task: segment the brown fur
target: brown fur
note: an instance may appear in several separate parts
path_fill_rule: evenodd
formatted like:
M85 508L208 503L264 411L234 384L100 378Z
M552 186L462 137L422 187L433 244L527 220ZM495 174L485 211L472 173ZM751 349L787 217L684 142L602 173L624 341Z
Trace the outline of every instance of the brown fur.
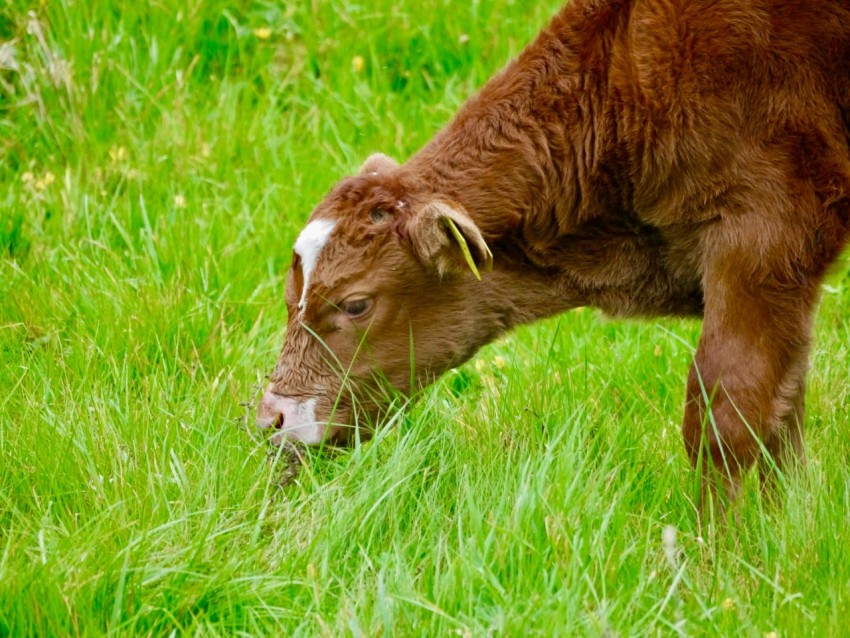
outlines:
M576 0L565 8L522 54L469 101L451 123L403 166L374 155L357 176L342 180L310 217L336 219L339 226L314 272L309 313L300 318L294 310L303 285L296 259L287 283L288 337L268 392L283 396L319 396L319 414L327 420L339 395L333 422L351 423L351 397L369 395L377 372L405 393L469 359L479 348L513 326L586 304L616 315L702 315L705 326L688 380L683 432L686 448L695 465L710 457L732 494L742 472L761 456L762 443L778 462L802 456L803 399L812 320L823 276L850 234L850 0ZM435 205L454 210L477 263L486 265L485 241L494 255L493 270L477 282L447 228L435 222ZM348 319L338 305L351 294L370 296L374 308L363 318ZM326 437L346 439L346 429L333 426ZM341 391L340 369L348 371L348 390Z

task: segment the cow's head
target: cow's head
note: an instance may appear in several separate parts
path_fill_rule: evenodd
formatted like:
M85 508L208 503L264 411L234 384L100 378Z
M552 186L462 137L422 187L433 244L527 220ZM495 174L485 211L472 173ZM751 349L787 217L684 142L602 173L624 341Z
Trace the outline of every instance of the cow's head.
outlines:
M470 312L470 286L480 271L490 270L493 258L478 227L460 205L429 191L386 156L370 156L358 175L341 181L315 210L294 245L294 254L285 289L289 318L284 346L258 411L258 426L276 429L272 442L288 440L311 444L322 442L341 444L352 440L353 426L360 415L379 416L390 390L407 394L464 361L494 335L481 328L480 319Z

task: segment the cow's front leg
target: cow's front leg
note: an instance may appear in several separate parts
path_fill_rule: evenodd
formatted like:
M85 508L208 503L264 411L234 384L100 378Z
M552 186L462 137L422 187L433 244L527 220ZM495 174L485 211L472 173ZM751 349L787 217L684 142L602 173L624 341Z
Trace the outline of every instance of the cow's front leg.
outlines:
M803 457L802 424L804 381L812 310L816 297L816 284L791 286L754 266L749 269L747 257L718 254L714 262L709 262L704 273L705 316L703 331L689 376L683 427L684 442L693 465L702 474L701 512L711 499L721 507L735 498L742 476L765 451L776 456L776 466L782 467L789 457Z

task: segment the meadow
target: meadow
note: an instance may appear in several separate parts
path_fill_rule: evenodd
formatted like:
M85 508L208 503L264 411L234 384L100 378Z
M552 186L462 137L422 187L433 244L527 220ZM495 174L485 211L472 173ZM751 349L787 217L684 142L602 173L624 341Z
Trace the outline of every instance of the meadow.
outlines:
M312 451L292 484L279 487L280 464L253 427L253 406L282 345L286 315L282 292L293 241L313 206L340 176L351 173L374 150L405 159L429 139L467 98L526 44L557 9L559 0L531 3L512 0L296 0L8 1L0 12L0 636L178 635L385 636L842 636L850 625L850 261L846 253L824 287L808 394L807 434L810 463L785 483L779 508L760 501L756 476L749 477L734 520L717 534L704 538L696 521L693 478L679 436L685 376L700 330L699 321L613 321L585 308L510 334L428 389L370 442L343 452Z

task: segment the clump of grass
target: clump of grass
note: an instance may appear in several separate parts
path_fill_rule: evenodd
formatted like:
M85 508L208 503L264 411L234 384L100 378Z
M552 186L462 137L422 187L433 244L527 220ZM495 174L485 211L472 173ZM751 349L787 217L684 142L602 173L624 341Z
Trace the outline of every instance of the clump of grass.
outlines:
M556 0L531 7L508 0L288 4L213 0L195 5L10 1L0 12L0 299L0 611L0 635L172 634L395 635L841 635L850 598L850 471L848 467L850 264L845 258L829 281L819 317L809 396L809 468L787 486L784 508L766 509L749 484L734 525L717 539L700 539L691 502L692 480L678 437L685 375L700 326L695 322L612 323L587 310L515 332L443 379L371 441L339 454L309 449L287 487L277 484L286 456L274 458L252 428L250 406L278 352L285 323L283 280L292 242L312 206L341 174L352 171L368 153L379 149L403 159L433 135L463 101L528 40L557 8Z

